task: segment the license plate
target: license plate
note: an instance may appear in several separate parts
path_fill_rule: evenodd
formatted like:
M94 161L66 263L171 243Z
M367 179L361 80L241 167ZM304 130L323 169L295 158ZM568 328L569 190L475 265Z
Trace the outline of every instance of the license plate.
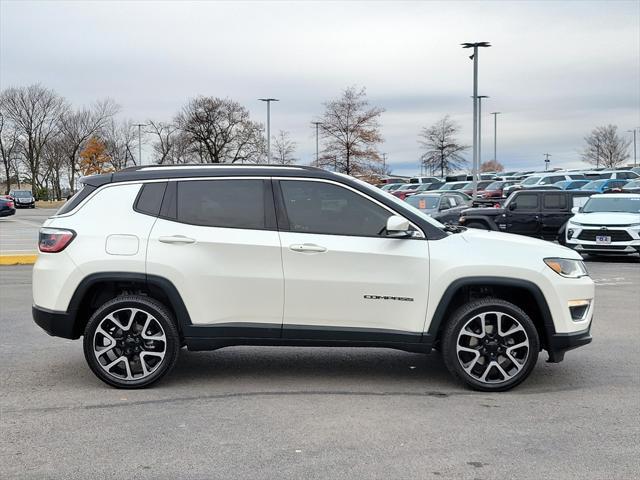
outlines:
M611 236L596 236L596 244L598 244L602 245L602 244L606 245L611 244Z

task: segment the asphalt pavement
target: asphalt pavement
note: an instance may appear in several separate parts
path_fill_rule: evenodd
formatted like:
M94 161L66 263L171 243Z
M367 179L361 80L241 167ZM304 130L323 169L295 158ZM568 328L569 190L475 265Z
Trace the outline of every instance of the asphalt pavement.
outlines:
M8 217L4 217L0 218L0 254L14 254L37 253L38 231L43 222L49 217L55 214L58 209L45 209L41 208L31 209L21 209L16 209L16 214Z
M85 365L81 342L49 337L32 322L30 314L31 295L30 266L0 267L0 478L131 478L354 479L358 478L485 479L639 479L640 438L638 407L640 403L640 312L638 296L640 264L636 258L625 261L588 262L589 269L598 286L592 344L567 354L562 364L546 364L544 353L530 379L513 391L497 394L472 392L453 381L437 354L427 356L382 349L233 347L211 352L182 352L175 370L154 388L135 391L114 390L100 382Z

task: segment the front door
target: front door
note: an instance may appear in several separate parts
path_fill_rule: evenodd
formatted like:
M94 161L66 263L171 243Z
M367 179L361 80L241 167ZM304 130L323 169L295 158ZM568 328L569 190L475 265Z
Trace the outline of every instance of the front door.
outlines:
M282 323L284 292L280 242L276 228L270 180L254 179L208 179L169 182L160 218L156 221L150 236L147 257L147 274L164 277L172 282L186 305L192 324L202 332L208 328L207 334L217 336L279 337Z
M536 193L519 193L510 203L509 207L505 213L507 225L506 232L532 236L540 236L539 225L539 213L540 209L539 200L539 195ZM515 208L512 207L515 202Z
M278 218L282 248L282 256L285 281L285 303L283 329L283 338L344 339L359 340L387 338L391 341L416 341L422 333L426 314L429 273L428 242L422 238L389 238L384 230L388 217L394 214L388 208L351 188L331 181L313 180L283 180L279 181L283 218Z

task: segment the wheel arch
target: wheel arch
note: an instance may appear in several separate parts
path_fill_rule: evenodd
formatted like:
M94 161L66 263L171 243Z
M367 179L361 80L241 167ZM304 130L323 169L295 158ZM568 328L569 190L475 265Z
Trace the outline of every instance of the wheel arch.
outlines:
M77 287L70 301L67 313L73 326L72 331L73 338L79 338L83 332L91 313L106 301L124 293L142 293L161 302L170 310L177 322L178 332L182 334L184 324L192 324L188 312L180 294L172 282L163 277L141 273L123 272L102 272L89 275L82 280Z
M491 230L497 231L498 228L493 219L489 217L485 216L471 216L465 215L465 221L463 226L474 222L481 223L486 226Z
M474 299L490 296L508 301L518 306L530 316L538 331L541 345L546 348L548 344L548 339L555 333L555 329L552 316L545 297L539 287L533 282L517 278L484 276L457 279L448 286L440 300L433 316L427 333L430 338L434 339L436 344L439 342L450 315L463 304Z

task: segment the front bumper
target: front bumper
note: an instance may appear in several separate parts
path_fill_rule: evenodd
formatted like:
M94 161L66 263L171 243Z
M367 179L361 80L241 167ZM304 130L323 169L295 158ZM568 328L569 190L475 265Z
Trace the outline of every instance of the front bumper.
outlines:
M76 339L80 336L75 330L75 323L72 316L65 312L53 311L32 305L32 315L35 323L48 333L49 335L59 337L70 339Z
M592 342L592 338L590 330L591 326L590 324L589 327L581 331L569 333L556 333L549 335L547 349L549 357L548 362L553 363L558 363L563 361L565 353L570 350L586 345Z
M0 210L0 217L10 216L15 214L16 212L15 208L9 209L10 208L5 208L7 209Z
M578 252L584 253L605 254L615 254L620 255L640 253L640 231L636 228L610 226L605 229L597 229L569 224L568 223L567 230L566 246L571 248ZM612 239L611 243L607 244L598 244L593 238L597 233L605 236L610 235ZM574 235L569 238L569 231ZM579 237L587 235L588 239Z

